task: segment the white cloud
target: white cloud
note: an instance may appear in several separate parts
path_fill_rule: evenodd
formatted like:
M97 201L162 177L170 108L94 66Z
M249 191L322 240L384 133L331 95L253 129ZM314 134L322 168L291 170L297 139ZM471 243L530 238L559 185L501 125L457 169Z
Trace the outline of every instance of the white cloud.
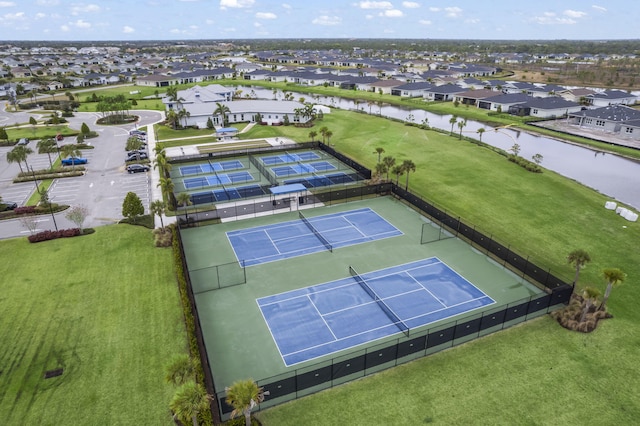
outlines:
M127 34L135 32L135 29L129 26L124 26L122 32Z
M402 4L403 7L410 9L416 8L420 8L420 4L416 2L407 1L403 1Z
M390 10L385 10L384 12L380 12L380 16L388 17L393 18L405 16L401 10L396 9L392 9Z
M458 7L448 7L444 8L444 10L446 12L446 16L452 18L457 18L462 13L462 9Z
M436 13L441 11L441 8L437 7L429 7L429 11L434 12Z
M255 2L255 0L220 0L220 7L224 9L225 8L248 8L253 6Z
M424 19L418 20L419 24L424 25L431 25L432 23L432 21Z
M592 8L597 10L601 12L607 12L607 9L604 7L596 5L592 5Z
M215 24L215 21L212 19L206 19L205 22L207 25L211 25Z
M62 25L60 28L62 32L66 32L70 31L70 30L69 26L65 25Z
M312 20L312 23L316 25L331 26L333 26L341 24L342 20L341 18L336 16L332 16L322 15Z
M72 15L78 15L82 13L99 13L101 10L100 6L93 4L88 4L86 5L76 5L72 6L70 10Z
M393 9L393 5L390 2L386 1L362 1L357 5L362 9Z
M258 19L277 19L277 15L273 14L275 13L267 12L259 12L254 16Z
M59 0L37 0L36 4L40 6L56 6L60 4Z
M258 22L256 22L252 25L257 28L261 28L262 26L262 24Z
M292 6L286 3L284 3L280 6L282 6L282 8L290 10L292 9Z
M91 24L81 19L79 19L72 25L74 25L79 28L90 28L91 26Z
M13 2L5 1L0 1L0 7L11 7L17 5Z
M25 15L24 12L18 12L16 13L10 13L3 15L2 14L2 19L8 21L14 21L21 20L25 19Z
M565 15L571 18L581 18L587 15L585 12L570 10L566 10L562 13Z
M47 15L43 13L36 13L35 17L37 20L46 18Z
M568 18L558 17L555 13L551 12L546 12L541 15L532 18L532 21L541 25L572 25L578 23L574 19Z

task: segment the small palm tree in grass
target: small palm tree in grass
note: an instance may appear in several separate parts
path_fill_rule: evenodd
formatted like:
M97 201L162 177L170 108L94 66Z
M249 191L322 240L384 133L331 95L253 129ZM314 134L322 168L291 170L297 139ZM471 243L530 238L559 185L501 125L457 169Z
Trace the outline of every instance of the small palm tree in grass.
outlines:
M326 133L330 130L325 126L323 126L323 127L319 129L319 132L322 137L322 142L325 143L326 135Z
M603 311L604 309L613 287L617 287L619 285L625 280L626 276L624 272L617 268L605 268L602 273L604 277L607 282L607 285L602 302L598 309Z
M203 386L193 381L188 381L179 387L170 403L170 408L174 414L174 417L180 420L184 423L192 422L193 426L198 426L198 414L203 411L208 410L211 398L206 391Z
M309 138L310 136L312 143L315 139L315 137L319 134L315 131L310 131L309 134Z
M396 163L396 159L394 157L390 156L385 156L382 160L382 165L383 163L386 167L386 179L388 182L389 178L389 173Z
M153 215L157 215L159 218L161 222L161 229L164 229L163 219L162 216L164 215L165 211L165 204L164 200L154 200L150 205L150 210Z
M405 190L408 190L409 174L411 172L415 172L416 168L416 167L415 163L411 160L404 160L401 166L402 166L403 170L406 174Z
M582 249L577 249L570 252L567 258L568 263L574 266L575 270L575 274L573 284L577 285L578 280L581 269L586 266L587 263L591 261L590 256L588 252Z
M264 397L269 394L256 384L256 382L251 379L235 381L231 386L225 389L227 393L226 402L234 409L231 414L232 419L242 414L245 418L245 426L251 426L251 412L254 407L264 401Z
M171 361L165 368L165 381L178 386L193 380L195 375L195 371L194 366L189 356L189 355L184 354L174 357Z
M378 158L378 161L376 162L380 163L381 161L381 155L385 152L384 148L380 147L376 147L375 150L374 154L377 154Z
M188 221L188 206L192 205L191 197L189 193L185 192L180 192L176 198L176 200L177 204L184 207L185 209L185 221Z
M450 125L451 123L451 128L450 135L453 135L453 132L454 126L457 122L457 116L453 115L449 120Z
M584 322L589 311L592 306L597 299L601 295L600 291L596 288L588 286L583 291L584 307L579 322Z
M480 128L477 130L477 134L478 132L480 142L482 142L482 136L485 131L487 131L483 128Z
M391 173L393 173L396 177L396 186L399 186L399 177L404 174L404 170L402 166L403 165L397 165L392 168Z
M375 173L380 179L384 174L388 173L388 170L386 165L382 163L377 163L375 169Z

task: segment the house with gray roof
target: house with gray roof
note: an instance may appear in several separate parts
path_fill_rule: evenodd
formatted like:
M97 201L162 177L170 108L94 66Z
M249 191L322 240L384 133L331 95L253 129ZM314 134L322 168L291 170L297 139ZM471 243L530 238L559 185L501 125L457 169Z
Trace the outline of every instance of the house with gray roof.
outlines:
M466 91L466 89L454 84L444 84L446 85L435 86L429 89L425 90L423 98L429 101L453 101L456 95Z
M260 123L266 125L282 125L287 121L292 124L297 123L304 123L310 120L312 117L304 117L296 113L305 106L301 103L296 101L254 100L240 100L238 101L227 101L219 103L229 108L226 114L227 123L223 123L223 118L221 114L216 114L217 104L205 103L199 103L185 104L184 109L188 112L185 123L189 126L196 126L199 128L206 128L207 122L210 118L215 127L223 127L227 124L241 123L246 122L257 122L260 116Z
M548 119L553 119L566 116L570 113L581 111L582 106L576 102L568 101L558 96L552 97L532 97L525 102L513 105L508 108L508 113L513 115L524 116L530 116Z
M620 90L605 90L605 91L592 94L585 97L587 104L596 107L601 107L613 105L634 105L637 100L636 96Z
M493 111L501 111L506 112L513 105L521 103L526 102L532 98L525 93L512 93L508 94L501 94L479 100L478 105L479 108L487 109Z
M627 139L640 140L640 111L625 105L611 105L605 107L581 110L568 115L568 123L577 127L600 131Z
M428 82L416 82L412 83L408 83L392 88L391 95L403 97L424 97L425 91L434 87L434 85Z

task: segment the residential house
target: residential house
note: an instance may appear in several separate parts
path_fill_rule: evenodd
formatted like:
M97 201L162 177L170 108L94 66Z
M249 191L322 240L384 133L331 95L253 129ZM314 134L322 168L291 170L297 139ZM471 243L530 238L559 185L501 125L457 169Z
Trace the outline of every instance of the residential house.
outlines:
M486 89L479 89L473 90L466 91L456 94L454 100L464 105L472 105L478 107L481 101L487 98L496 96L496 92L492 90Z
M606 90L602 92L597 92L593 94L585 96L586 104L596 107L602 107L612 105L634 105L637 100L636 96L626 92L618 90Z
M219 103L228 109L225 115L226 123L223 122L223 116L215 111L219 109L216 104L206 103L198 103L184 104L183 106L187 113L185 119L186 125L191 126L196 126L200 128L206 128L207 122L210 118L215 127L223 127L234 123L249 122L257 122L259 114L261 118L261 124L270 125L282 125L288 120L290 124L299 123L303 123L309 121L312 117L303 117L295 112L305 107L301 102L291 101L257 100L241 100L239 101L227 101Z
M160 74L150 74L152 75L140 76L136 79L136 85L144 86L159 87L169 87L167 86L178 84L179 80L173 76L169 76Z
M522 103L511 105L508 109L509 114L521 116L530 116L548 119L553 119L566 116L570 113L576 112L581 110L581 105L575 102L565 100L564 98L557 96L552 97L533 97Z
M374 92L384 94L392 94L393 89L407 84L405 82L393 79L388 80L378 80L368 84L368 85Z
M428 82L417 82L413 83L408 83L392 88L391 95L403 97L424 97L425 91L434 87L434 85Z
M498 111L507 112L512 105L514 105L525 102L531 99L531 97L525 93L513 93L509 94L500 94L489 97L478 101L478 107L483 109L487 109L493 111Z
M454 84L444 84L446 85L435 86L429 89L425 90L424 99L430 101L453 101L456 95L466 91L466 89Z
M609 134L613 134L626 139L640 140L640 111L625 105L611 105L609 106L592 109L586 109L570 113L567 120L569 124L575 125L581 128L587 128L591 130L601 131Z

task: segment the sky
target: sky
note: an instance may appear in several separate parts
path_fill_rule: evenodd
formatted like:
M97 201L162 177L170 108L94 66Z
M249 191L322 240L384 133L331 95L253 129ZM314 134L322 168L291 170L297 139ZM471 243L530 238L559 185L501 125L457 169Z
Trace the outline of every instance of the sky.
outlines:
M41 40L71 41L233 39L280 38L377 38L511 40L571 40L638 39L637 19L640 14L640 2L633 0L414 0L407 1L273 0L0 0L0 41Z

